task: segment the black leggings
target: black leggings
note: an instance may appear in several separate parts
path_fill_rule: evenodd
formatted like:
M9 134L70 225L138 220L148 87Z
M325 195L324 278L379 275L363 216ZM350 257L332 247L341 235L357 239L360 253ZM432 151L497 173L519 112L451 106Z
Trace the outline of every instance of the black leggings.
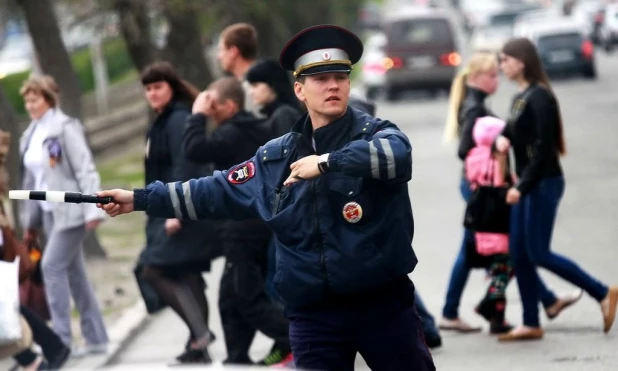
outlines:
M26 307L20 305L20 311L26 321L31 329L34 342L40 346L46 359L50 360L56 358L66 347L59 337L45 322L40 316ZM26 366L32 364L36 359L38 355L30 349L26 349L13 357L20 366Z
M209 314L209 308L205 292L206 286L200 271L184 271L180 269L148 265L145 265L142 275L153 287L161 297L179 316L184 321L191 333L192 340L203 339L209 334L208 324Z

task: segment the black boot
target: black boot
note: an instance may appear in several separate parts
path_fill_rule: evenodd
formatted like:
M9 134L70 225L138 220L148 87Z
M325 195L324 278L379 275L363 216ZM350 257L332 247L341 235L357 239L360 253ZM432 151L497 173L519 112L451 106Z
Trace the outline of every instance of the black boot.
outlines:
M505 315L506 299L495 299L493 300L483 299L475 309L475 311L490 323L490 334L502 334L510 331L514 327L505 321Z
M185 346L185 350L183 353L176 357L176 360L181 363L211 363L212 361L209 353L207 347L211 345L216 339L215 335L209 330L207 345L197 348L192 347L192 344L195 340L190 336Z
M491 320L494 315L495 310L495 306L493 302L492 301L485 298L477 305L475 309L476 313L482 316L486 321L491 322Z

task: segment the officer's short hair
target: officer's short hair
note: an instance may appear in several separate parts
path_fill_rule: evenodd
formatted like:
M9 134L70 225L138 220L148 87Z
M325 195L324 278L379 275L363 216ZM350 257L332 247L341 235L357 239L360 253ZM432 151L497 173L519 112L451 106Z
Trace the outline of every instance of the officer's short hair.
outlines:
M245 102L245 92L241 83L237 78L233 77L224 77L218 79L209 85L208 90L216 91L220 102L224 102L228 100L233 101L237 105L239 109L243 109Z
M253 60L257 58L258 44L258 36L255 27L247 23L235 23L225 28L221 34L221 39L226 48L234 46L236 47L243 58L249 60Z

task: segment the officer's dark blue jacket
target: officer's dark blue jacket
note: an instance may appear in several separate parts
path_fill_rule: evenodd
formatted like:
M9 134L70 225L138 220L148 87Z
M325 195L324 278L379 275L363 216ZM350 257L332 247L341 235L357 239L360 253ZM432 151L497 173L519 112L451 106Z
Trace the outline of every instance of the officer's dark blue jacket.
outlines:
M371 291L403 277L414 270L417 260L412 248L414 225L407 184L412 174L412 149L407 137L391 122L374 118L349 106L346 113L341 119L314 131L307 116L300 119L289 134L270 141L260 148L253 158L226 171L216 172L213 176L176 183L155 182L134 192L134 209L146 211L148 215L167 218L179 217L191 219L216 218L241 219L259 216L274 230L277 255L274 287L289 308L298 308L319 303L329 298ZM329 172L313 180L302 180L288 187L281 185L290 173L290 166L297 159L316 154L329 153ZM362 217L354 224L345 220L343 210L349 202L356 202L362 209ZM314 138L317 151L311 146Z

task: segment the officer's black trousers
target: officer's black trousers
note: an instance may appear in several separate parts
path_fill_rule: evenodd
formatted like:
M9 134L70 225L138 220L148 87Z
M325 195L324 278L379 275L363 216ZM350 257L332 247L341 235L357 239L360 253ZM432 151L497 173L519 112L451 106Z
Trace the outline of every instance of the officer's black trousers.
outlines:
M271 236L270 230L265 230L266 234L259 235L253 234L253 238L245 239L232 237L222 238L226 260L226 264L221 281L219 301L219 307L225 338L228 356L226 363L247 364L251 362L248 353L257 330L275 340L275 346L283 351L289 351L289 323L284 316L282 308L273 302L267 294L265 284L267 265L268 248ZM249 231L245 230L243 236L247 236Z
M288 308L286 314L290 321L290 338L296 368L319 371L353 371L357 351L362 356L372 371L436 371L432 357L426 345L419 316L416 311L414 301L414 287L406 277L404 281L382 289L379 293L369 293L355 298L343 299L335 303L327 303L311 308L293 310Z

